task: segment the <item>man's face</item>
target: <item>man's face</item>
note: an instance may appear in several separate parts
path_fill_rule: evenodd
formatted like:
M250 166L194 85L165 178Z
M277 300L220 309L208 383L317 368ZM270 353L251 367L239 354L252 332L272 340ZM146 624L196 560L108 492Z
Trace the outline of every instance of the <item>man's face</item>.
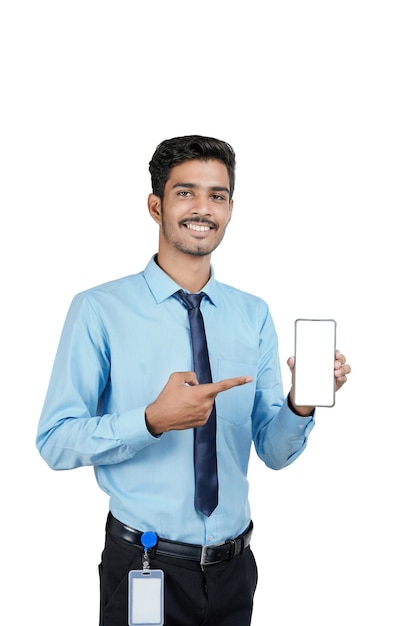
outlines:
M159 202L159 212L156 218L154 213L153 218L159 222L161 227L160 240L160 247L175 249L182 253L194 256L203 256L208 255L219 245L223 238L232 213L233 203L230 199L230 191L228 171L226 167L222 162L215 160L202 161L198 160L190 160L172 168L165 188L162 206ZM156 196L152 196L155 202Z

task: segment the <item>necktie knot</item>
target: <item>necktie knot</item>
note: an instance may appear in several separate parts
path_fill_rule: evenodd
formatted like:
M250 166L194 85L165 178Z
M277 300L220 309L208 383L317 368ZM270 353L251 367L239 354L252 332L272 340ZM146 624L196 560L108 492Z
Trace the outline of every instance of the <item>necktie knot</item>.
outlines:
M187 293L182 290L176 292L180 299L189 310L199 308L201 301L204 296L204 292L196 293Z

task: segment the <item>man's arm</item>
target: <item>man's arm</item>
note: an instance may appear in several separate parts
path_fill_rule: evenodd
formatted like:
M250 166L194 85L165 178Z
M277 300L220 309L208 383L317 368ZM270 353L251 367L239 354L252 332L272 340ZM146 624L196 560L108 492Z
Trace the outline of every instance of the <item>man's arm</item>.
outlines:
M100 413L100 400L110 380L110 357L107 339L103 326L87 297L81 295L74 298L66 319L57 352L45 401L39 423L36 444L42 457L54 469L69 469L86 465L115 464L130 458L150 444L158 441L148 431L145 420L145 406L118 413Z

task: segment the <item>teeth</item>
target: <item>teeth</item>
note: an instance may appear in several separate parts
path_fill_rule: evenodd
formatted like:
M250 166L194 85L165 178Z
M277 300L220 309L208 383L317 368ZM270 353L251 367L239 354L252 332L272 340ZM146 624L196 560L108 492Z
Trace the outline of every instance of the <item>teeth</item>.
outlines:
M210 230L210 227L206 225L192 224L186 224L187 228L188 228L195 231L202 232Z

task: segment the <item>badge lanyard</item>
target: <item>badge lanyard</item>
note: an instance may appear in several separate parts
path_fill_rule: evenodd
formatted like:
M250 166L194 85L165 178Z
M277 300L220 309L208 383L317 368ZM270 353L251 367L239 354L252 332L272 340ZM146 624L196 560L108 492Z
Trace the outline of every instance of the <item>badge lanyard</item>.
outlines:
M151 552L153 547L157 544L158 537L153 531L146 531L141 538L141 542L144 550L142 557L142 570L130 570L128 577L128 622L129 626L163 626L164 622L164 574L162 570L150 569Z

